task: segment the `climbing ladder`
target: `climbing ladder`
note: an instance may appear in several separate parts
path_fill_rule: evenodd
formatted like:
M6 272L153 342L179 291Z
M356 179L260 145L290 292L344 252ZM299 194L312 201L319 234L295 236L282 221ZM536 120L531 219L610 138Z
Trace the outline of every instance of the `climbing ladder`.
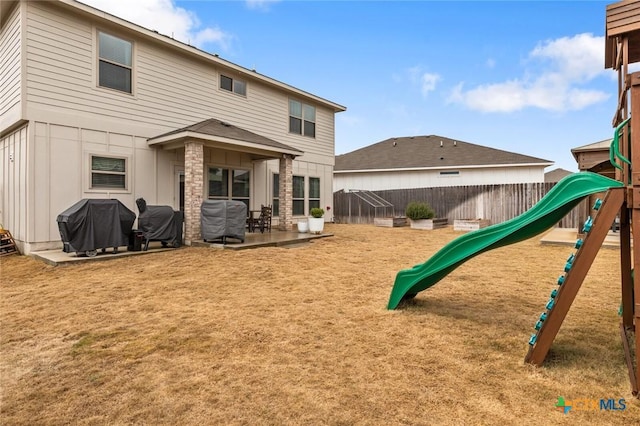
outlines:
M20 254L17 248L14 240L10 232L4 229L0 229L0 257L12 254Z
M534 327L536 331L529 340L529 350L524 361L536 365L541 365L546 357L553 341L573 302L609 230L625 201L625 194L626 188L615 188L608 191L603 201L598 199L593 207L595 214L594 218L588 217L582 230L585 235L584 240L578 239L575 245L577 251L569 256L564 268L564 274L560 276L557 282L558 286L552 290L549 300L545 306L546 310L541 315Z

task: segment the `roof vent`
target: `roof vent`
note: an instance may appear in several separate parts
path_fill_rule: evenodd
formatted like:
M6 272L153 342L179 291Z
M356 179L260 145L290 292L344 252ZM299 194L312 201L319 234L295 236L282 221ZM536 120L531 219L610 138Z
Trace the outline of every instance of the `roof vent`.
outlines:
M453 141L454 148L456 145L457 147L457 141Z
M443 142L441 139L440 143L440 147L443 147Z

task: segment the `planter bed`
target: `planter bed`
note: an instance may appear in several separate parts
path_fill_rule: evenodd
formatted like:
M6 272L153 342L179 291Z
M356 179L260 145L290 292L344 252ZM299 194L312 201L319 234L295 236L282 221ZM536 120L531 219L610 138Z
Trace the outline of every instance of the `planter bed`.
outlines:
M407 217L385 217L383 218L374 218L374 225L382 227L401 227L407 225Z
M417 229L430 230L442 228L446 227L448 223L448 218L435 218L433 219L428 219L410 220L410 225L412 229Z
M454 231L471 231L476 230L487 227L491 224L489 219L455 219L454 222Z

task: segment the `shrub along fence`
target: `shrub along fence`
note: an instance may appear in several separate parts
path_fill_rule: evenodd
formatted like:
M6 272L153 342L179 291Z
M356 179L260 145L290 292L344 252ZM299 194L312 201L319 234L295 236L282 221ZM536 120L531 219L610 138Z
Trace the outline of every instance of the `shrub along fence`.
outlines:
M373 223L375 217L397 217L404 216L405 208L410 201L425 201L436 211L436 217L446 217L451 225L455 219L489 219L493 225L513 218L525 212L535 205L556 183L525 183L518 184L443 187L372 191L370 192L389 202L394 207L382 210L373 206L364 199L350 192L339 191L334 193L334 220L338 223ZM581 226L587 215L589 201L583 201L559 222L558 226L568 228L577 228Z

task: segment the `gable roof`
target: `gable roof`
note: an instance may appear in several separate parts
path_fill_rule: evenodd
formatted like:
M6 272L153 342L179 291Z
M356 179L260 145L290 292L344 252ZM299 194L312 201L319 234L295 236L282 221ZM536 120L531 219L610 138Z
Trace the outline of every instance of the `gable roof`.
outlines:
M529 156L455 140L435 135L419 136L390 138L372 145L341 155L336 156L334 171L339 172L421 169L463 168L480 167L529 166L533 165L545 167L554 164L551 161Z
M202 59L216 66L231 70L250 80L258 80L264 84L280 89L289 93L312 101L336 112L346 111L346 107L313 94L302 90L257 72L255 69L250 70L227 60L220 58L218 54L212 54L144 27L75 0L57 0L56 3L67 9L98 22L107 22L133 32L138 36L162 44L164 48L172 49L186 55ZM1 4L6 0L0 0Z
M554 183L559 181L563 178L569 175L575 173L562 168L557 168L555 169L545 173L544 177L544 181L550 183Z
M608 152L612 143L612 139L607 139L593 143L570 149L577 162L578 159L578 154L583 152L604 151Z
M194 124L159 135L148 139L148 146L159 145L166 145L173 146L184 143L187 140L199 140L225 146L227 149L232 146L241 151L259 150L279 154L285 153L296 156L302 155L304 152L266 137L238 127L226 122L212 118Z

